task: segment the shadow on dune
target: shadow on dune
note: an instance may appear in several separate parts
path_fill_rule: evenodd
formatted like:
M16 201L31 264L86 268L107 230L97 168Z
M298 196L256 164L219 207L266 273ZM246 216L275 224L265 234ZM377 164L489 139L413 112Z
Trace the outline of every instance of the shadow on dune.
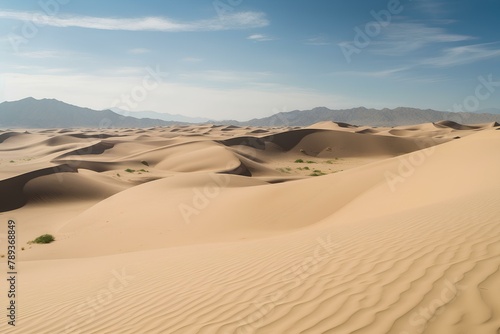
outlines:
M20 133L14 132L6 132L8 133L4 133L0 134L0 143L4 143L3 142L11 137L15 136L20 135Z
M223 174L237 175L251 177L252 175L251 171L250 171L244 163L240 163L240 164L237 168L230 170L222 172L220 173Z
M272 143L278 146L285 151L288 151L295 147L302 139L308 135L318 132L322 132L324 130L310 129L302 129L298 130L294 130L267 136L259 138L248 136L226 139L228 140L217 141L227 146L231 146L242 145L251 147L257 149L261 150L265 150L266 146L266 142Z
M71 151L64 154L58 157L57 159L61 159L69 156L76 155L96 155L104 153L105 151L114 147L114 144L105 142L99 142L99 143L83 148Z
M26 204L26 199L23 192L23 189L27 182L38 177L59 173L68 172L76 173L78 170L66 164L45 168L30 172L0 181L0 198L3 198L0 202L0 212L4 212L18 209Z

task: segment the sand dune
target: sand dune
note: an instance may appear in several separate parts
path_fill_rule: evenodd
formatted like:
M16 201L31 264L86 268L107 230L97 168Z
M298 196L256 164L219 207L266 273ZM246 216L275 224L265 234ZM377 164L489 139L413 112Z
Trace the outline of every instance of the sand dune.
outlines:
M1 207L3 220L14 219L18 225L19 261L19 317L16 329L0 322L0 333L457 333L500 333L500 303L497 297L500 284L500 177L500 134L497 123L468 126L450 122L391 128L356 127L340 123L325 122L302 129L288 128L262 128L206 125L135 130L42 130L28 134L10 131L0 134L2 198L17 203ZM47 245L25 244L42 233L54 233L56 241ZM58 165L65 165L70 172L44 173ZM1 304L6 305L6 294L1 293ZM5 223L0 231L6 237Z

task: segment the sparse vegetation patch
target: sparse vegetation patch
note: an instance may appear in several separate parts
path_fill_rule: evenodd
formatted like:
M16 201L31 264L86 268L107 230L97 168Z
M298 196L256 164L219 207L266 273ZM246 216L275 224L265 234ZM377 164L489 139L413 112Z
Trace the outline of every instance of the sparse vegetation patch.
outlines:
M31 243L40 244L47 244L52 242L55 241L55 237L49 234L45 234L38 237L32 241L31 242Z

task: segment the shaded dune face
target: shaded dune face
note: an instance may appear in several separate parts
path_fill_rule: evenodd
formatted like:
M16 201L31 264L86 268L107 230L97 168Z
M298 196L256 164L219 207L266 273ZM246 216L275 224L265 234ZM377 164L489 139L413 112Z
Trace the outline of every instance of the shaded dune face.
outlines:
M28 202L23 190L26 184L30 181L48 175L59 173L66 173L70 172L75 173L76 169L64 164L65 165L58 165L51 167L40 169L6 179L0 181L0 196L2 199L0 203L0 213L17 209L23 206Z
M446 121L390 128L373 128L325 121L305 128L279 127L264 128L208 125L136 129L56 129L1 132L0 139L0 216L18 222L18 261L22 269L18 300L23 316L18 329L0 322L0 333L49 333L487 333L500 331L500 306L496 292L500 283L500 177L499 124L464 125ZM56 241L46 245L26 244L43 233L54 234ZM1 243L7 234L4 223L0 227ZM6 294L0 294L0 304L7 304Z

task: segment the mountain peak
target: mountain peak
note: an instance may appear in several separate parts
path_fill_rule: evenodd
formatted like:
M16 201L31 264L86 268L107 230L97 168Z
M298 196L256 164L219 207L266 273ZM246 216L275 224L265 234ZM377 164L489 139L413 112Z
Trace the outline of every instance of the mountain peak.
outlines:
M21 100L10 102L0 104L0 128L79 128L83 127L88 128L99 128L106 124L106 127L134 127L139 128L146 127L171 125L175 123L154 119L140 119L119 115L111 111L98 111L73 105L54 99L36 99L32 97L28 97Z

